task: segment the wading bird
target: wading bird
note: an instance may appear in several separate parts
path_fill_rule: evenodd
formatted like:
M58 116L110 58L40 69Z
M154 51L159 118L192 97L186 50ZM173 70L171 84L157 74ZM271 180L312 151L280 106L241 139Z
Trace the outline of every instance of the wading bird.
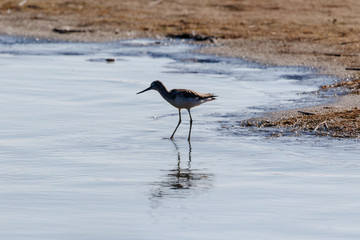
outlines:
M150 87L144 90L137 93L138 94L145 92L149 90L154 90L158 91L163 98L172 105L178 109L179 113L179 120L177 125L173 133L169 139L173 139L175 133L179 126L181 122L181 109L187 109L189 114L190 120L190 126L189 130L188 141L190 141L191 132L192 128L192 124L193 120L190 111L190 109L203 103L210 101L215 100L217 96L211 93L198 93L192 90L184 89L175 89L168 91L161 81L153 81L150 86Z

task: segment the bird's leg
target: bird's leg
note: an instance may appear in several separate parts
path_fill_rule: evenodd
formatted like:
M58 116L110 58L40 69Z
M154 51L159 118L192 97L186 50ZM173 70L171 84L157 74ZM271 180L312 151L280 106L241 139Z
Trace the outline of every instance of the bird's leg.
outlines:
M173 139L175 133L179 126L181 122L181 109L180 108L178 109L179 113L179 120L178 124L170 138L171 139Z
M190 127L189 131L188 140L190 143L190 138L191 134L192 126L193 121L192 118L190 111L190 109L188 109L188 111L190 119Z

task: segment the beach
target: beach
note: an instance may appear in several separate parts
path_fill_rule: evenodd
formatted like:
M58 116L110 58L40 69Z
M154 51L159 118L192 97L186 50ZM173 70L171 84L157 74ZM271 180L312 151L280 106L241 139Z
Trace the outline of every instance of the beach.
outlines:
M360 2L356 0L336 1L322 0L318 1L284 0L273 0L269 1L251 0L240 1L230 0L224 1L206 0L202 1L178 0L173 1L159 0L155 1L135 0L117 1L113 0L101 1L20 0L18 1L0 1L0 33L13 36L23 36L56 40L98 42L137 38L163 38L167 37L193 40L196 44L204 44L209 47L201 48L200 52L222 56L236 57L264 64L286 66L304 66L317 69L319 73L337 77L340 82L318 89L336 88L340 87L348 89L348 94L344 97L333 96L339 100L326 106L315 106L310 109L297 109L265 116L269 126L290 127L309 126L305 129L319 130L320 123L335 132L334 136L353 137L358 138L360 118L356 117L359 109L360 69L360 59L359 55L360 45ZM304 112L311 113L311 119L304 117Z

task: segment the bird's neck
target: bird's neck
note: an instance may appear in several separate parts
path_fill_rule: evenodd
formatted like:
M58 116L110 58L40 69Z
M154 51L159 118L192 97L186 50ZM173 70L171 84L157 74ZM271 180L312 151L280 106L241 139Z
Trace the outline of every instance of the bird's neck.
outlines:
M166 89L166 87L162 85L163 86L159 87L158 91L164 99L168 99L171 98L170 92Z

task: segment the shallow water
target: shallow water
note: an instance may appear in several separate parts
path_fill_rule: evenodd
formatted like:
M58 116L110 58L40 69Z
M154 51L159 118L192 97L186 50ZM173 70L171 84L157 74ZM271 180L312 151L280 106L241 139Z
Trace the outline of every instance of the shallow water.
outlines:
M193 46L177 41L138 40L99 44L50 42L6 37L0 37L0 100L2 116L0 120L0 237L4 239L230 239L359 239L360 205L359 143L354 140L341 140L311 136L270 138L265 134L246 128L228 129L234 122L268 111L327 102L331 93L316 94L317 86L335 81L305 68L268 67L230 58L220 58L192 53ZM194 121L191 145L187 143L188 114L183 110L183 122L172 141L168 139L177 123L177 110L164 101L156 91L150 91L140 95L134 94L144 89L155 79L161 79L168 88L189 88L202 92L215 92L219 99L191 110ZM107 58L117 59L112 63L106 63Z

